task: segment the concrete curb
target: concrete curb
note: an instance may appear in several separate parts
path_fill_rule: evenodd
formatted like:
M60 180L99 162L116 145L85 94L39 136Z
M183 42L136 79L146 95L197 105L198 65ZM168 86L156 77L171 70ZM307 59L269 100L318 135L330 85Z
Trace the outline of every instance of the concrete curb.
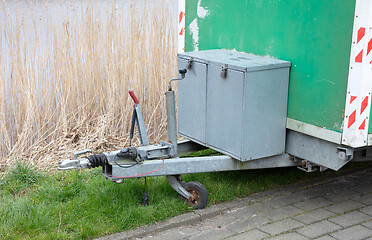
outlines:
M361 174L367 172L372 171L372 167L368 167L366 168L360 168L348 170L345 170L334 175L316 178L299 182L271 190L250 195L240 199L225 203L216 204L204 209L198 210L177 216L155 224L137 228L133 230L122 232L99 238L97 240L109 240L132 239L144 237L154 233L160 232L181 226L191 225L203 220L216 216L233 209L239 208L259 202L268 199L279 196L292 194L299 191L316 186L321 185L341 179L350 175Z

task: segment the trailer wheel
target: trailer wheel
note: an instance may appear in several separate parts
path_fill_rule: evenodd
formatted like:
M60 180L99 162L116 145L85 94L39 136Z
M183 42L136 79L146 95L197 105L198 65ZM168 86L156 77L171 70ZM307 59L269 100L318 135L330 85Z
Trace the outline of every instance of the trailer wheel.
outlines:
M193 199L187 199L180 195L181 199L186 202L186 204L194 208L195 209L201 209L205 207L208 201L208 192L204 186L200 183L195 181L190 181L192 182L185 183L183 187L193 196Z

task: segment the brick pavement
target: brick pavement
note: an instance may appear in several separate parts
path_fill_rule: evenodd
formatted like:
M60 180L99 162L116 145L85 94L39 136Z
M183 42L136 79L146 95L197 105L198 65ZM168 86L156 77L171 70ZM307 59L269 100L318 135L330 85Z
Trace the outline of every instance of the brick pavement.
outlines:
M233 207L228 208L217 215L191 224L176 227L157 233L152 232L151 234L139 239L147 240L154 239L174 239L226 239L230 240L249 239L271 239L276 240L283 239L287 240L294 239L298 240L305 239L320 239L324 240L331 239L367 239L372 240L372 171L366 171L338 177L330 181L304 187L288 187L278 191L272 191L268 193L261 193L245 201L241 201ZM196 216L199 211L195 211Z

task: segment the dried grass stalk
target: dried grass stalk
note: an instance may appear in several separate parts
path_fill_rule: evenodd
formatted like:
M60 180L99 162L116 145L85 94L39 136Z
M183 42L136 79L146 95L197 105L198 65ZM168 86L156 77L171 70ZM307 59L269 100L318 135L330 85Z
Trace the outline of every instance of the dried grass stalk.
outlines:
M176 68L175 27L171 20L172 16L168 10L169 1L163 0L148 8L136 5L136 0L126 1L127 8L118 8L115 4L108 2L108 11L104 18L97 14L95 8L89 4L68 10L64 21L52 21L53 16L36 18L27 21L20 15L12 19L3 4L4 18L7 24L0 25L0 159L3 172L17 158L26 160L37 167L45 169L55 168L58 159L70 157L71 152L80 149L91 148L97 151L105 151L122 147L127 144L133 103L126 92L132 88L140 99L150 141L155 142L165 138L166 124L164 93L168 79L174 76ZM151 5L151 1L139 4ZM68 5L73 2L63 2Z

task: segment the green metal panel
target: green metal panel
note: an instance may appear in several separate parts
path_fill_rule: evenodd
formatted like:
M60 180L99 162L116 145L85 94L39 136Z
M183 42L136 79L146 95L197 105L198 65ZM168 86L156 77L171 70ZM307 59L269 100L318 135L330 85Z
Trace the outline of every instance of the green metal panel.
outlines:
M288 106L288 117L297 120L336 131L341 132L345 103L347 85L349 58L351 45L355 0L257 0L186 0L186 51L193 51L198 40L198 50L217 49L224 48L267 56L267 55L292 62ZM194 38L189 26L196 19L199 30L198 38ZM204 14L197 15L198 10Z

